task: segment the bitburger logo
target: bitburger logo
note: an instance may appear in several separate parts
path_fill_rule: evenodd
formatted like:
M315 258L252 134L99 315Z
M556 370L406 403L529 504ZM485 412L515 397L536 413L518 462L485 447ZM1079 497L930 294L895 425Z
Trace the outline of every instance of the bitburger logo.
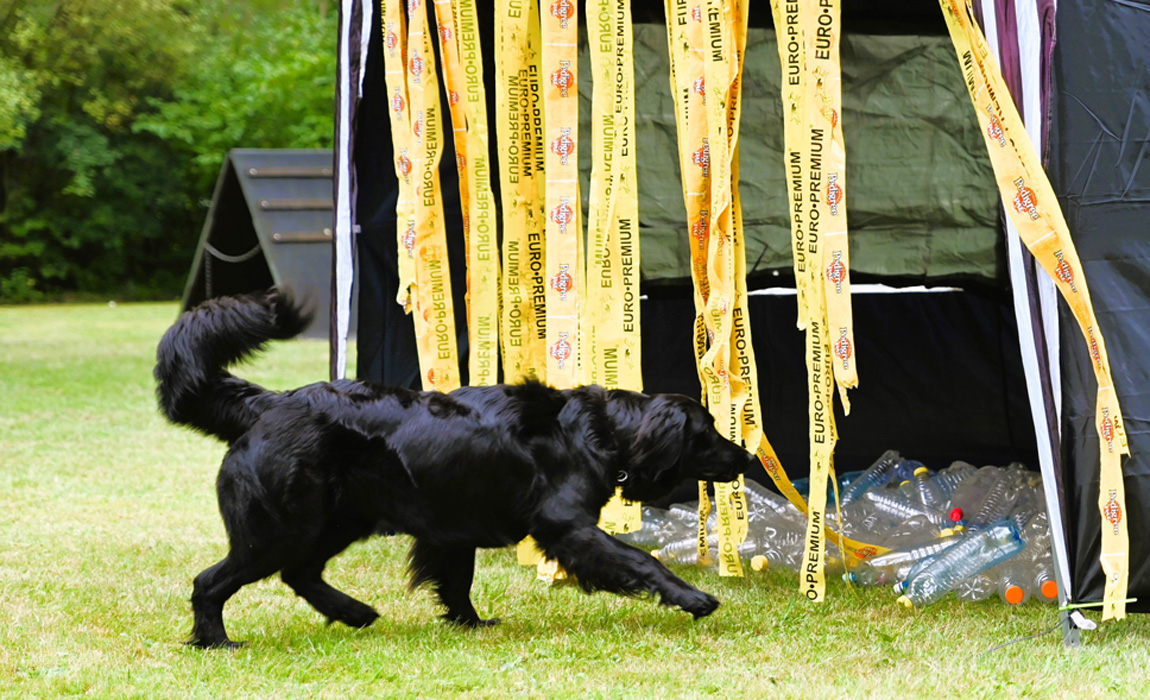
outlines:
M451 106L456 106L459 102L459 92L452 90L449 94L449 102Z
M692 84L692 91L696 94L700 95L702 104L706 105L705 76L700 76L695 78Z
M465 155L462 153L457 153L456 156L457 170L461 172L465 171L467 163Z
M574 17L574 8L572 4L569 0L556 0L550 4L550 14L559 20L561 29L567 29L569 25L569 20Z
M575 81L575 77L573 73L570 69L571 64L569 60L561 60L559 63L559 68L552 72L550 79L551 84L559 89L560 95L565 98L569 96L569 89L574 86Z
M1036 196L1033 190L1026 186L1022 178L1018 178L1013 183L1016 187L1017 193L1013 200L1012 205L1017 212L1027 214L1031 220L1036 220L1040 217L1037 209Z
M422 4L422 0L408 0L408 8L409 14L412 13L420 8Z
M574 286L574 282L569 273L569 264L560 264L558 273L553 276L550 281L551 287L559 293L559 297L561 301L566 301L567 297L567 292L572 290Z
M560 131L560 136L553 140L550 145L551 152L560 157L560 161L562 165L567 165L569 156L575 151L575 144L571 136L571 128L562 128Z
M550 217L558 226L560 233L566 234L568 224L572 222L574 218L574 213L570 205L570 197L563 196L559 198L559 203L552 209Z
M412 127L413 133L417 140L421 141L422 140L424 124L424 112L420 111L417 115L417 117Z
M701 168L703 177L708 178L710 174L710 163L709 144L707 139L703 139L701 147L695 150L692 155L692 162Z
M445 43L451 41L453 34L452 28L445 24L438 24L438 31L441 41Z
M1117 490L1111 489L1108 493L1108 500L1103 512L1107 520L1112 525L1112 529L1113 534L1117 535L1121 532L1119 528L1122 520L1123 514L1121 506L1118 502L1118 497Z
M560 332L556 341L549 349L550 356L556 360L558 369L564 369L566 361L571 357L572 352L572 348L568 340L568 332Z
M691 10L691 18L693 21L701 23L702 21L702 10L701 5L696 4Z
M839 175L836 173L831 173L828 177L828 182L826 194L826 202L829 207L832 216L837 216L838 212L838 206L841 202L844 196L842 187L839 183Z
M1054 252L1053 254L1057 261L1055 268L1055 272L1059 280L1068 285L1073 292L1077 292L1074 276L1074 272L1072 267L1065 259L1063 251L1059 250Z

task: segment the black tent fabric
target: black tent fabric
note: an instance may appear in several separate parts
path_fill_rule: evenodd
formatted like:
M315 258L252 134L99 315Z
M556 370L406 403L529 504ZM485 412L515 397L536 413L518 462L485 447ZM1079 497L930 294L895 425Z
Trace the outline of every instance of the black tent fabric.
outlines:
M885 294L859 296L855 303L861 355L868 358L868 391L856 393L853 416L840 422L841 440L835 459L841 471L864 467L890 447L940 468L959 458L981 464L1019 461L1036 468L1033 427L1027 407L1017 337L1000 261L988 267L971 255L965 272L939 274L938 279L976 281L973 293ZM357 118L356 142L359 312L357 377L416 388L420 387L412 321L396 304L395 179L390 134L380 126L388 123L380 24L373 21ZM966 221L997 221L997 199L975 120L951 49L929 33L919 43L900 37L885 58L910 67L923 60L943 64L932 72L909 68L921 95L931 81L953 82L937 89L946 94L947 113L921 111L917 136L895 130L897 89L882 88L883 79L872 71L850 72L848 119L873 125L867 138L892 157L884 172L892 169L897 140L921 146L939 138L938 154L915 156L942 161L957 143L979 156L934 178L943 191L932 196L963 205ZM676 212L659 219L658 206L641 209L644 252L643 306L644 388L699 396L690 335L694 311L690 289L676 273L676 260L687 256L686 244L669 223L683 212L676 162L670 162L660 178L652 176L650 162L640 168L644 203L671 198ZM802 336L795 328L795 297L763 295L751 298L751 324L759 366L765 425L785 466L795 479L807 473L806 398ZM466 368L462 247L457 180L451 158L444 158L440 168L447 219L462 370ZM751 22L762 45L756 51L756 102L761 108L778 101L778 65L767 5L752 10ZM665 30L651 23L636 30L648 42L644 83L654 99L666 99L666 120L673 127L666 66ZM756 165L771 182L758 187L783 191L778 113L747 115L744 129L761 140L761 160L780 163L776 172L763 162ZM942 267L929 242L908 244L908 231L894 236L902 247L887 264L902 283L923 281L927 265ZM756 277L757 286L787 284L790 264L785 202L776 196L778 215L769 225L774 271ZM893 186L863 186L886 223L870 220L870 226L894 226L891 214L928 220L897 199L929 200ZM491 18L481 16L480 27L488 83L495 72ZM636 3L636 21L662 22L661 3ZM648 153L664 127L648 122L638 125ZM847 24L870 31L889 24L865 21L866 15L848 11ZM967 224L969 240L985 239L985 230ZM882 37L869 35L860 46L880 47ZM487 89L489 114L495 119L494 89ZM916 237L929 240L928 231L916 223ZM654 144L674 154L674 140ZM993 238L978 251L994 255ZM941 246L953 246L941 232L934 232ZM935 103L906 109L934 110ZM910 251L913 260L892 261ZM588 92L581 112L589 115ZM867 195L851 200L865 206ZM853 127L861 140L866 128ZM661 254L665 264L651 265ZM942 28L941 15L930 14Z
M1098 321L1106 340L1131 452L1123 464L1130 549L1129 596L1139 599L1127 609L1150 613L1150 539L1144 536L1150 520L1150 368L1147 351L1150 344L1150 170L1146 162L1150 144L1150 7L1137 3L1060 0L1058 10L1058 40L1055 51L1055 108L1050 147L1050 173L1089 283ZM1088 354L1076 323L1064 303L1060 310L1063 362L1063 446L1073 600L1101 601L1104 582L1099 560L1102 521L1098 506L1099 441L1094 425L1096 384Z

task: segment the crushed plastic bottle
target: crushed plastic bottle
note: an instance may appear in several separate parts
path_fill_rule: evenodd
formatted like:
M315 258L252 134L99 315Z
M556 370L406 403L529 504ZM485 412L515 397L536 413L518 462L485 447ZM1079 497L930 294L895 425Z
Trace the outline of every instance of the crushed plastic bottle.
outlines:
M855 540L889 548L887 552L852 567L845 577L856 585L900 586L903 604L924 605L937 599L941 564L953 557L952 551L983 540L983 550L996 546L999 554L1009 545L993 541L995 528L1011 527L1024 546L1011 556L977 572L944 582L961 601L978 601L1002 595L1004 599L1047 601L1058 600L1058 590L1054 577L1050 534L1040 476L1017 465L976 467L960 460L932 474L926 466L889 450L866 470L845 473L838 480L843 497L841 512L828 508L826 526ZM804 564L807 518L783 496L750 478L746 482L748 536L738 547L738 554L754 571L768 568L799 571ZM697 503L675 503L665 510L644 505L642 528L616 537L651 551L668 563L699 565L697 549ZM842 554L831 536L827 541L826 574L844 571ZM708 540L710 553L701 564L716 569L718 539L714 529L718 514L712 506ZM973 550L962 556L960 574L986 552ZM844 495L853 489L856 496L848 500Z
M842 494L840 503L844 506L862 497L864 493L873 488L884 484L888 481L890 474L900 459L899 452L892 450L888 450L856 479L851 484Z
M941 509L945 502L940 488L938 483L932 476L928 468L923 466L916 469L913 474L917 495L920 503L927 506Z
M897 601L908 607L921 607L937 601L964 579L1014 556L1023 549L1024 543L1018 530L1011 521L1003 521L992 525L981 531L966 535L963 541L947 549L939 558L910 581L905 592Z

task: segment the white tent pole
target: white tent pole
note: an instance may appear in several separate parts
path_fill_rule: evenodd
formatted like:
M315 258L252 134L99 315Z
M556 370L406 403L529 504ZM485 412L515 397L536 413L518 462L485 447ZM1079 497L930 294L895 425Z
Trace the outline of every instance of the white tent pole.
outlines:
M1056 414L1061 414L1060 372L1048 368L1058 365L1058 322L1056 302L1041 305L1039 311L1047 345L1047 355L1040 358L1034 332L1030 293L1021 239L1013 224L1004 212L1009 271L1016 322L1027 390L1035 432L1040 471L1042 475L1048 520L1050 529L1055 573L1061 606L1068 602L1069 584L1069 558L1057 484L1053 446L1061 444L1056 415L1054 435L1050 434L1040 363L1046 364L1050 374ZM1025 86L1023 120L1036 151L1042 152L1040 89L1040 70L1041 40L1035 0L1015 0L1021 72ZM981 0L982 9L988 44L996 61L1001 62L998 39L995 0ZM1061 612L1065 644L1075 646L1080 643L1078 631L1070 621L1069 612ZM1045 274L1036 275L1041 299L1044 282L1053 288L1053 284Z
M353 85L352 52L360 50L359 46L351 47L353 7L358 0L341 0L340 13L341 50L338 59L338 86L336 158L336 189L334 243L335 336L332 340L333 360L333 379L346 377L348 331L349 327L353 258L351 200L352 169L351 164L351 116L352 102L358 97L360 85Z

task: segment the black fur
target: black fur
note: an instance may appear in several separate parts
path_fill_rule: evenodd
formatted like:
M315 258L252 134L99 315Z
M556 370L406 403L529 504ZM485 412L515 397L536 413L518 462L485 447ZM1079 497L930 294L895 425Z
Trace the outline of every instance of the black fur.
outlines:
M326 562L353 542L377 532L408 533L415 537L410 556L411 585L431 584L445 608L445 619L468 627L494 623L479 618L470 600L476 548L509 546L529 534L588 591L602 590L629 595L659 594L660 602L700 617L713 613L719 601L685 583L651 556L604 533L596 525L601 508L620 483L627 498L649 500L666 494L684 479L730 480L756 464L752 455L719 436L706 409L686 397L584 388L560 391L535 383L462 388L448 395L346 380L314 384L278 394L230 375L227 366L258 351L268 340L293 337L307 324L309 316L285 291L273 290L265 295L211 300L184 315L160 341L156 371L160 409L167 418L229 443L217 480L218 501L231 546L227 557L195 577L192 599L194 620L191 643L202 647L232 646L221 617L224 603L243 586L276 573L329 620L363 628L379 616L372 608L331 587L321 578Z

